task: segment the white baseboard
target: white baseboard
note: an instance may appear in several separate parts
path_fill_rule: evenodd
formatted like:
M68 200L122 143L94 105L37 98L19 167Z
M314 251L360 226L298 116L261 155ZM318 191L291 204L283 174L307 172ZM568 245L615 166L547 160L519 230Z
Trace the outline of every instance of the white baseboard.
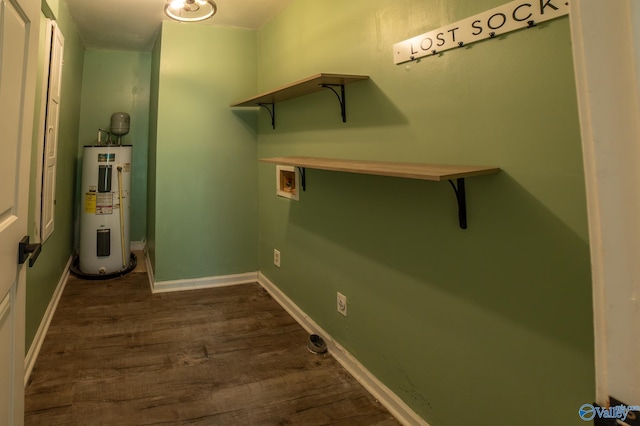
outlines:
M248 273L220 276L207 277L194 279L177 280L169 281L152 282L152 292L157 293L189 290L219 287L258 282L258 272L250 272Z
M259 283L308 333L321 335L327 345L328 350L339 363L400 422L405 425L414 425L429 426L427 422L418 415L395 394L369 371L352 355L307 315L273 283L259 271L258 276Z
M61 296L68 280L71 265L73 260L73 256L71 256L68 261L63 271L63 273L58 283L39 326L33 341L25 358L25 371L24 382L25 388L27 384L43 343L52 319Z
M146 245L145 241L130 241L130 250L133 251L144 251L146 247Z
M154 273L149 254L145 246L144 254L146 267L146 271L148 276L149 281L150 289L153 294L154 290L154 284L155 280Z
M153 266L151 262L150 257L147 251L145 242L141 242L141 247L135 250L139 250L144 252L144 259L150 287L152 293L159 293L200 289L219 287L257 282L258 272L253 272L240 274L221 276L217 276L192 279L165 281L156 282L154 274ZM132 251L134 249L132 241Z

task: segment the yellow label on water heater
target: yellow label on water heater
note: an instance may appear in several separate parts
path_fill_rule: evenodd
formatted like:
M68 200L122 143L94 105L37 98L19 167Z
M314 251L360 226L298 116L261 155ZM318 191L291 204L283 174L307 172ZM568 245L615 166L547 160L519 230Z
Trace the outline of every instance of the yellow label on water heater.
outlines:
M94 192L87 192L85 195L85 212L89 214L95 214L96 212L96 193Z

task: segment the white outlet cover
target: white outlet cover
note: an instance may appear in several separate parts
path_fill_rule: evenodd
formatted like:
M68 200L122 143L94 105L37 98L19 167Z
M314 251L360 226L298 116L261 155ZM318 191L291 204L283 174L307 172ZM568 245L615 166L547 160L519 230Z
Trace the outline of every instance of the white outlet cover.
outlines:
M339 292L337 294L337 311L341 314L345 316L347 316L347 297Z

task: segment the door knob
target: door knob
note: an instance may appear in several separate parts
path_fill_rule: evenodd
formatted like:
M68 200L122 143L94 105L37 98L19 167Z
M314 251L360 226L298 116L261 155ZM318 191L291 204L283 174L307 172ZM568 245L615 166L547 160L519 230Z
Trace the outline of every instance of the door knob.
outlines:
M18 264L24 264L29 257L29 267L32 267L36 261L41 251L41 243L29 244L29 236L24 236L19 243L18 254Z

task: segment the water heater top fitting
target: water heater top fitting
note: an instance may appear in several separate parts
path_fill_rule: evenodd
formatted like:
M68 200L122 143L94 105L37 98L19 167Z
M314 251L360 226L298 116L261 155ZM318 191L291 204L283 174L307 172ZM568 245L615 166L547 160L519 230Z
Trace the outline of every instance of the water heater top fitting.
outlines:
M129 114L122 112L117 112L111 115L111 123L110 130L111 134L117 136L121 136L125 135L129 133L130 123L130 118Z

